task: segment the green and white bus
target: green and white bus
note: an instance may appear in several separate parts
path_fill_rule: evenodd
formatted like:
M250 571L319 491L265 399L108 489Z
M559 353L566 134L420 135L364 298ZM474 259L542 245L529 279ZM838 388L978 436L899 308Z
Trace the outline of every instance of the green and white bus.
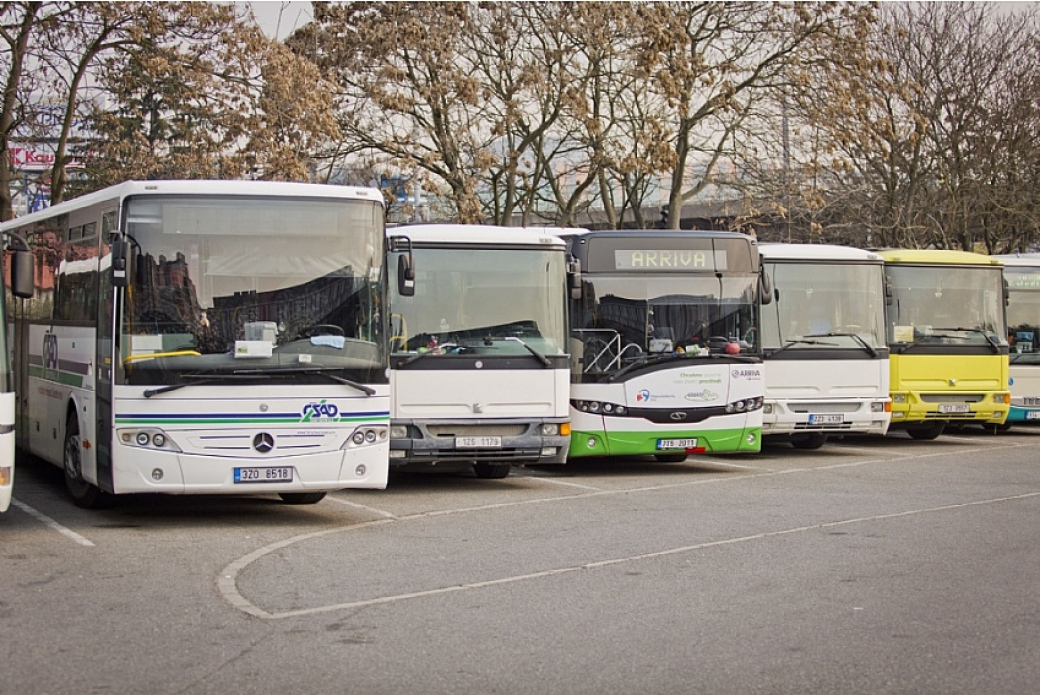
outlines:
M378 190L297 183L211 180L126 182L1 225L25 237L36 259L35 297L11 302L8 313L14 325L18 446L64 469L67 487L77 505L94 508L122 493L217 494L276 494L289 504L311 504L340 488L384 488L388 477L389 402L383 198Z
M765 381L759 335L761 304L772 299L754 238L732 232L677 230L562 232L576 261L580 286L571 307L571 457L652 455L661 461L681 461L690 453L755 452L760 449Z

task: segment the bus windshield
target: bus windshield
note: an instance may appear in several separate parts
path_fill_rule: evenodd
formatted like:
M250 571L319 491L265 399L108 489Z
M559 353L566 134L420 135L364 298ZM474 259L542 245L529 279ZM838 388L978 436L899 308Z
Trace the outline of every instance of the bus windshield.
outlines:
M825 263L765 262L776 289L776 301L764 307L762 313L762 347L766 351L788 348L802 350L843 348L861 350L865 347L874 348L884 345L883 273L880 265L839 263L834 261Z
M1009 289L1009 295L1007 307L1008 337L1010 345L1010 362L1014 364L1040 364L1040 267L1018 267L1009 265L1003 268Z
M582 371L585 375L608 374L624 369L633 361L645 360L648 355L671 353L689 356L724 351L728 344L737 344L742 353L757 352L756 319L757 274L705 274L655 274L651 275L587 274L583 276L584 288L579 310L573 318L573 338L578 341L583 355Z
M123 384L165 385L222 374L251 374L268 379L278 374L296 379L342 378L385 384L386 358L379 301L383 272L384 232L382 210L375 202L282 198L156 195L129 198L125 205L124 230L136 255L121 317L119 359Z
M909 343L926 345L985 346L1004 344L1006 336L1003 306L1003 283L1001 269L996 267L896 265L888 264L885 271L891 280L893 295L888 317L888 338L891 343Z
M413 250L416 270L415 296L397 295L397 254L391 255L389 266L391 299L391 349L396 353L443 355L461 354L502 355L527 354L532 349L543 355L564 354L566 345L565 254L560 250L489 249L419 248Z

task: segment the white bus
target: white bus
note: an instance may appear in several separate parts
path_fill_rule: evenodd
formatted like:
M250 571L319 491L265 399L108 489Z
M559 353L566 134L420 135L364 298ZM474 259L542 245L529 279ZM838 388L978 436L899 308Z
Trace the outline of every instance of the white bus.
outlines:
M67 489L78 506L99 507L122 493L221 494L277 494L288 504L312 504L340 488L384 488L388 477L389 365L386 348L383 198L378 190L293 183L212 180L126 182L3 224L27 238L36 262L35 295L31 300L15 300L9 308L14 327L18 446L64 469Z
M580 271L580 297L573 298L571 313L572 386L571 391L572 440L569 458L650 455L663 462L678 462L695 453L759 452L765 379L757 327L760 323L760 304L771 300L767 277L761 272L758 246L752 237L732 232L689 230L607 230L564 234Z
M1040 425L1040 252L994 256L1003 263L1005 283L1008 291L1007 306L1008 341L1010 345L1009 365L1010 409L1005 424L997 427L1005 429L1013 425Z
M479 478L507 477L513 465L565 463L569 443L567 325L567 247L561 239L536 229L468 225L432 224L389 228L391 339L391 426L390 463L393 468L451 470L471 467Z
M11 354L8 348L8 323L5 302L0 305L0 400L0 513L7 510L11 502L15 468L15 394L11 372ZM4 280L5 296L27 298L32 296L33 286L33 259L25 240L16 234L9 233L2 235L4 252L9 249L7 241L11 241L13 253L9 256L5 253L4 263L0 268Z
M885 339L884 307L885 299L884 264L877 253L841 246L805 244L761 244L759 248L765 269L773 281L774 301L762 311L761 337L766 369L766 389L763 413L763 436L784 437L796 448L814 449L823 445L830 434L855 433L885 435L891 419L889 351Z

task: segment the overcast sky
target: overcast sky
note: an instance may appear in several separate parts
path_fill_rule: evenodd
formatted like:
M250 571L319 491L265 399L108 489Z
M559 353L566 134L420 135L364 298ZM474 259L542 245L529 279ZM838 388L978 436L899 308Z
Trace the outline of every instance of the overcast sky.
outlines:
M261 0L254 0L247 3L235 3L250 5L259 25L269 36L282 40L296 29L310 21L312 17L311 3L307 1Z

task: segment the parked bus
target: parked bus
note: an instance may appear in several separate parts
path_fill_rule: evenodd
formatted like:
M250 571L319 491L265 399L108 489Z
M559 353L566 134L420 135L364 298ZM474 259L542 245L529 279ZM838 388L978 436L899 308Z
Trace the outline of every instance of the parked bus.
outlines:
M662 461L683 461L689 453L754 452L760 449L765 382L759 336L760 302L771 300L755 240L743 234L713 231L632 230L567 233L566 238L580 270L580 299L572 300L570 352L572 356L571 407L572 437L569 457L651 455Z
M829 435L849 433L885 435L891 418L891 402L889 392L889 351L885 341L884 306L885 299L883 261L877 254L854 248L820 244L763 244L758 247L774 290L774 302L762 311L761 338L766 370L766 388L763 412L763 436L786 437L795 448L814 449L823 445Z
M1023 253L1019 254L994 256L1004 264L1004 275L1008 291L1007 311L1008 339L1010 345L1009 366L1010 410L1004 426L1008 427L1014 424L1040 424L1040 253Z
M15 394L11 372L10 351L8 347L8 323L5 302L0 305L0 401L0 513L7 510L11 502L15 469ZM0 267L4 282L5 295L11 302L15 298L30 298L33 291L33 259L26 241L16 234L9 232L0 236L3 241L3 250L12 249L11 255L4 253L5 261Z
M126 182L3 224L27 238L36 260L35 297L9 307L14 326L18 445L63 469L68 492L80 507L99 507L122 493L221 494L277 493L288 504L312 504L339 488L384 488L388 477L389 363L386 349L383 199L378 190L293 183L212 180Z
M388 230L390 259L391 363L391 467L405 469L473 469L479 478L506 477L514 464L564 463L569 445L567 326L567 254L563 240L535 229L443 224L407 226Z
M887 340L890 348L892 415L891 428L905 429L915 439L929 440L938 437L947 425L975 424L995 428L1005 422L1009 410L1008 371L1008 351L1002 266L999 260L969 252L946 250L905 250L887 249L877 251L884 258L887 281L892 294L886 305Z

